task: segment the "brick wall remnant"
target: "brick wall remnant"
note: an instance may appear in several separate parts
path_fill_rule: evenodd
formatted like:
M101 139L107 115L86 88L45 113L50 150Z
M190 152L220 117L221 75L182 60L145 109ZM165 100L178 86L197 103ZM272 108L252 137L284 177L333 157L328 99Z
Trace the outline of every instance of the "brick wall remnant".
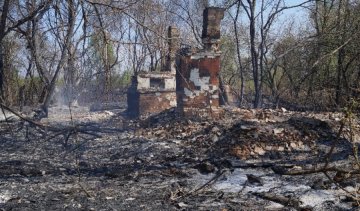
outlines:
M168 27L168 42L169 52L167 56L165 68L160 72L143 72L134 77L132 84L128 92L128 110L131 116L135 117L150 113L155 114L172 107L177 107L178 112L186 117L211 117L218 116L220 112L220 92L219 87L220 57L221 53L219 49L220 37L220 23L224 15L224 9L215 7L210 7L204 10L202 41L205 48L194 51L187 49L179 49L179 31L174 27Z
M164 70L169 71L176 73L176 59L177 55L176 55L180 47L180 34L177 28L172 26L169 26L168 31L168 45L169 51L167 56L166 69Z
M128 90L128 112L131 117L138 117L143 115L160 113L162 111L177 106L176 95L176 53L179 47L179 34L178 30L174 27L169 27L168 32L168 36L169 54L168 54L165 68L160 72L141 72L136 75L133 78L131 87Z
M160 113L162 111L176 106L176 88L175 73L169 72L142 72L137 74L137 76L133 78L132 86L128 89L128 112L131 117L137 117L143 115Z
M220 57L221 53L219 49L220 35L220 22L224 15L224 9L215 7L211 7L204 10L204 18L202 38L204 49L201 49L196 52L190 51L183 49L177 74L177 98L178 110L182 115L190 117L197 116L203 117L218 116L220 111L219 88Z
M203 17L202 41L204 45L205 49L209 49L213 48L214 51L218 50L220 40L221 36L220 31L220 23L224 16L224 10L223 8L213 7L209 7L204 10Z

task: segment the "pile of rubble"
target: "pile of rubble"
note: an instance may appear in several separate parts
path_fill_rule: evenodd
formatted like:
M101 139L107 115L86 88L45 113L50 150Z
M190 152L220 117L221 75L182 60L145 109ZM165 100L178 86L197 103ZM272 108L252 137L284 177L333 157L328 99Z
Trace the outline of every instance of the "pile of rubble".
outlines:
M283 153L316 151L316 142L322 140L330 139L334 138L337 129L334 123L339 122L342 117L342 113L324 113L318 114L302 112L291 112L284 109L273 110L271 109L260 110L252 109L237 109L233 108L224 112L224 117L213 120L195 120L185 119L176 116L176 112L172 110L167 111L155 116L149 117L136 123L138 125L135 134L140 137L155 138L160 140L175 139L187 142L193 142L196 144L208 144L215 145L223 150L221 153L228 153L241 159L257 158L266 155L271 157L279 152Z

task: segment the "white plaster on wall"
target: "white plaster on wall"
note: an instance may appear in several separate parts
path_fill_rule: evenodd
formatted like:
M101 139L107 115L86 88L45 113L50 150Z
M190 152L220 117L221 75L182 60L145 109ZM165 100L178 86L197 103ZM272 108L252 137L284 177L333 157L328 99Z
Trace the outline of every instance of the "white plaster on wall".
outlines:
M176 96L175 92L174 94L168 95L166 95L166 99L170 101L170 106L176 107L177 105Z
M172 61L170 67L170 69L172 73L176 73L176 62L174 61Z
M173 78L165 79L165 89L168 90L175 90L176 88L176 81L175 77Z
M137 79L137 89L139 90L143 89L147 89L150 88L150 78L143 78L138 76Z
M210 77L200 77L199 73L199 69L197 68L195 68L191 70L190 75L190 81L192 81L195 85L196 86L200 86L201 88L201 90L209 90L209 87Z
M175 91L176 89L176 78L174 73L170 73L166 72L166 73L159 72L157 73L153 72L151 73L142 73L137 76L137 90L143 90L162 91ZM150 79L160 79L164 80L165 86L164 88L160 90L157 88L155 89L150 87Z
M184 94L189 97L192 98L194 98L194 93L190 90L185 87L184 90Z
M190 81L194 83L194 85L200 87L200 90L194 90L192 91L186 88L184 88L184 93L187 97L192 98L196 97L205 92L210 92L212 100L213 99L217 99L220 97L216 94L211 94L212 93L216 93L216 92L218 89L219 88L215 85L210 85L210 77L206 76L207 77L200 77L198 68L195 68L190 71Z
M207 52L199 52L195 54L191 55L191 57L190 58L194 60L200 60L198 59L208 58L212 59L220 56L222 54L219 52L213 52L209 51L211 52L205 51Z
M214 91L218 90L218 87L216 85L212 85L212 89L210 89Z

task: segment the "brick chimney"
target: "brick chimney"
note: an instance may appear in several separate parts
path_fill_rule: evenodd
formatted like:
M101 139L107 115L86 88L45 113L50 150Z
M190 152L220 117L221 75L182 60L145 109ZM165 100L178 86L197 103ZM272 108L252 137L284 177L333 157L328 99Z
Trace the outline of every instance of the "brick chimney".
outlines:
M215 51L219 50L219 44L221 35L220 34L220 24L222 19L223 19L225 10L223 8L213 7L209 7L204 10L203 15L203 24L202 39L205 49L209 50L210 49L215 50Z

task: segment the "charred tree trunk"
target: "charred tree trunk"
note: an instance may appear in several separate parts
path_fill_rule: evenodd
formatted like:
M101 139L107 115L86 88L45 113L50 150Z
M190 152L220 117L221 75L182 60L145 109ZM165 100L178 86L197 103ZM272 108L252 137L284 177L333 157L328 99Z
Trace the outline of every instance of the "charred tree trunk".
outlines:
M0 102L3 103L2 100L3 102L4 96L4 91L3 93L4 87L4 69L3 54L3 50L2 43L0 40Z
M240 52L240 47L237 22L239 16L240 6L240 2L238 2L236 13L236 15L234 19L234 25L236 44L237 54L237 58L239 65L238 63L240 78L241 82L240 87L239 107L241 107L243 101L244 95L244 78L243 69Z
M340 106L341 106L342 92L342 85L343 67L343 60L345 55L344 54L344 50L343 48L339 50L338 56L337 73L336 93L336 97L335 100L337 105Z
M250 12L249 16L250 20L250 41L251 61L252 67L255 96L254 103L254 108L258 108L259 107L261 103L260 82L258 62L258 53L256 49L256 42L255 44L256 35L255 26L256 28L255 21L256 17L255 16L255 0L254 0L249 4L250 8Z
M71 39L73 35L74 31L75 21L75 7L74 0L68 0L68 18L67 22L68 26L66 34L65 41L62 47L60 60L58 64L53 77L49 85L48 92L45 98L45 100L41 107L46 116L48 116L48 110L55 88L55 84L61 70L64 66L68 56L68 52L69 48L71 45Z
M4 101L3 100L4 94L4 79L5 81L4 72L4 49L3 42L5 35L6 25L6 21L9 10L10 2L10 0L4 0L4 2L2 8L2 12L0 22L0 95L0 102Z

